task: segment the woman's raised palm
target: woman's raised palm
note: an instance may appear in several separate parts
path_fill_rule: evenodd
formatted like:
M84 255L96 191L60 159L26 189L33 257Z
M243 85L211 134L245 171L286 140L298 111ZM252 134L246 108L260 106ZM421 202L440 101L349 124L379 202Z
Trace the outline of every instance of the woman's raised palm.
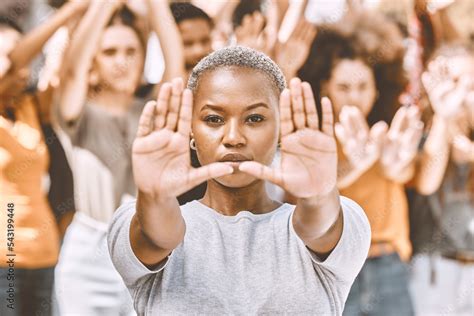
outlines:
M210 178L214 178L233 173L233 168L221 162L214 163L198 168L192 168L190 161L189 137L191 128L192 104L193 100L191 91L183 88L183 83L181 79L174 79L172 84L166 83L161 87L157 101L151 101L147 103L141 115L136 139L133 144L132 155L132 161L134 180L140 192L150 194L156 198L167 198L176 197Z
M335 189L337 178L337 151L333 128L333 114L331 102L326 97L322 101L322 128L319 130L319 121L314 98L310 85L306 82L302 83L297 77L290 81L290 89L285 89L280 96L280 112L281 164L272 169L257 162L251 161L241 163L238 169L254 176L274 183L297 198L306 198L323 196Z

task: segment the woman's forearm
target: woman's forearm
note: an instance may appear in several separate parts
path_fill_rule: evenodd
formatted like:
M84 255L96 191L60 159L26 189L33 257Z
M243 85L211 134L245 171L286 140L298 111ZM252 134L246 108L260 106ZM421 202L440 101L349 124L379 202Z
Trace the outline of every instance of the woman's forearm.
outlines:
M167 199L160 201L146 194L138 192L136 208L136 212L132 220L130 230L130 240L133 251L140 261L149 266L155 265L164 259L183 241L185 232L185 224L178 202L176 198Z
M295 230L298 235L311 250L318 254L325 255L332 251L337 244L342 234L343 224L339 193L336 187L326 196L303 199L298 199L293 219L293 225Z
M417 191L422 194L427 195L434 193L440 187L449 159L449 143L448 122L444 119L435 115L433 119L433 123L421 155L421 159L416 176L415 183Z
M74 121L80 114L88 93L89 77L89 73L103 30L107 24L116 8L117 4L104 1L92 2L87 12L79 24L77 29L73 35L70 45L66 53L65 60L75 60L64 70L63 81L61 84L60 103L60 109L63 120L68 121Z
M61 9L45 22L24 36L9 55L9 58L11 62L11 67L10 71L14 72L29 64L32 60L41 50L44 45L53 34L63 25L73 18L84 13L87 8L87 1L81 2L71 2L64 5Z
M233 13L238 5L239 5L240 1L225 1L227 2L222 2L222 5L212 17L213 20L216 25L218 25L221 23L232 23L232 17Z
M295 28L299 20L304 17L304 12L306 8L308 2L309 1L305 0L300 2L296 1L291 3L287 6L283 16L282 15L281 19L278 32L278 40L281 42L286 42Z
M106 21L106 16L110 18L111 15L116 6L106 1L94 1L89 7L86 13L77 25L76 29L71 36L71 40L65 56L67 60L75 60L76 62L71 64L66 70L69 75L74 74L74 71L80 68L78 64L88 56L95 53L97 43L102 33L97 27L103 29L108 19ZM96 45L90 45L95 43Z
M152 26L159 38L161 48L162 48L165 65L165 70L163 76L162 82L165 82L177 77L181 77L185 79L184 52L183 44L181 39L181 35L173 17L167 1L163 0L147 0L147 4L149 9L149 15Z

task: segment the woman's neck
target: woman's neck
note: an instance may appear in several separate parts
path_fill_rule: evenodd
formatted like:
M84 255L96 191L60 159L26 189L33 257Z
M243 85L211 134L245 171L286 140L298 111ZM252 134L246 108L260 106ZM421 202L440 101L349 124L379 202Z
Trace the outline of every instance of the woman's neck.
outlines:
M120 116L127 113L131 104L133 100L133 95L128 94L130 93L106 90L102 90L97 93L93 93L90 98L94 103L107 111L112 114Z
M200 202L224 215L230 216L234 216L241 211L245 210L257 214L269 213L281 205L281 203L276 201L271 200L266 191L265 186L265 182L260 180L254 182L248 186L241 188L234 188L226 187L214 180L207 181L207 188L204 196L200 201Z

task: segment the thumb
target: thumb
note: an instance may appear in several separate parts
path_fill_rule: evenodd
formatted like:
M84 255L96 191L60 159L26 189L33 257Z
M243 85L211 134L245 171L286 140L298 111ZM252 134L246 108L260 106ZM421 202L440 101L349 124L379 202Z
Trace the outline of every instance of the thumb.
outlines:
M258 162L254 161L246 161L239 164L239 170L246 173L251 175L257 178L271 182L278 186L283 187L283 178L281 170L269 167Z
M370 138L374 144L380 151L382 147L386 137L388 130L388 125L385 121L380 121L375 124L374 124L370 130L369 135L370 133Z
M187 181L186 182L190 189L195 187L203 182L208 180L212 178L217 178L226 175L232 174L234 170L233 168L225 163L221 162L215 162L217 163L212 163L198 168L194 168L190 170Z
M336 123L335 126L335 133L336 137L342 145L346 144L347 140L347 136L346 132L344 128L341 123Z

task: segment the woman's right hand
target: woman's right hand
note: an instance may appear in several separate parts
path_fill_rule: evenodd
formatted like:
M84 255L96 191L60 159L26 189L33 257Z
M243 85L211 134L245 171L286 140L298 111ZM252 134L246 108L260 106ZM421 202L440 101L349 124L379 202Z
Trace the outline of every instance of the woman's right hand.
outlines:
M380 160L380 166L386 178L401 183L405 183L413 177L414 173L414 161L418 152L419 145L423 134L423 124L420 118L421 114L417 106L403 106L398 109L393 118L385 139Z
M280 66L284 73L286 78L291 78L295 76L300 68L302 67L308 58L311 48L311 46L317 33L316 27L311 23L304 19L301 19L298 23L289 38L284 43L278 42L275 48L275 61Z
M192 168L190 161L189 137L191 129L192 105L193 101L192 92L188 89L183 89L183 80L178 78L169 83L164 83L160 90L157 101L151 101L146 104L141 115L136 139L133 144L132 155L132 163L134 179L140 193L148 195L156 201L174 198L188 191L204 181L233 173L233 168L225 163L221 162L212 163L198 168Z
M457 117L461 113L464 102L469 90L468 90L471 80L467 74L458 78L453 78L451 67L449 65L449 60L441 56L432 61L428 66L428 70L422 75L422 82L430 101L432 108L436 115L437 115L444 119L450 120Z
M264 15L258 11L245 15L242 21L242 24L235 29L235 35L238 45L249 47L264 53L270 56L272 55L273 48L274 42L273 44L268 33L269 30L265 28L266 19Z
M387 124L382 121L377 123L370 128L366 120L360 110L354 106L344 106L341 111L339 117L339 122L335 126L335 131L337 138L342 146L343 153L354 170L358 170L362 173L369 169L373 165L377 162L380 157L384 141L388 128Z

